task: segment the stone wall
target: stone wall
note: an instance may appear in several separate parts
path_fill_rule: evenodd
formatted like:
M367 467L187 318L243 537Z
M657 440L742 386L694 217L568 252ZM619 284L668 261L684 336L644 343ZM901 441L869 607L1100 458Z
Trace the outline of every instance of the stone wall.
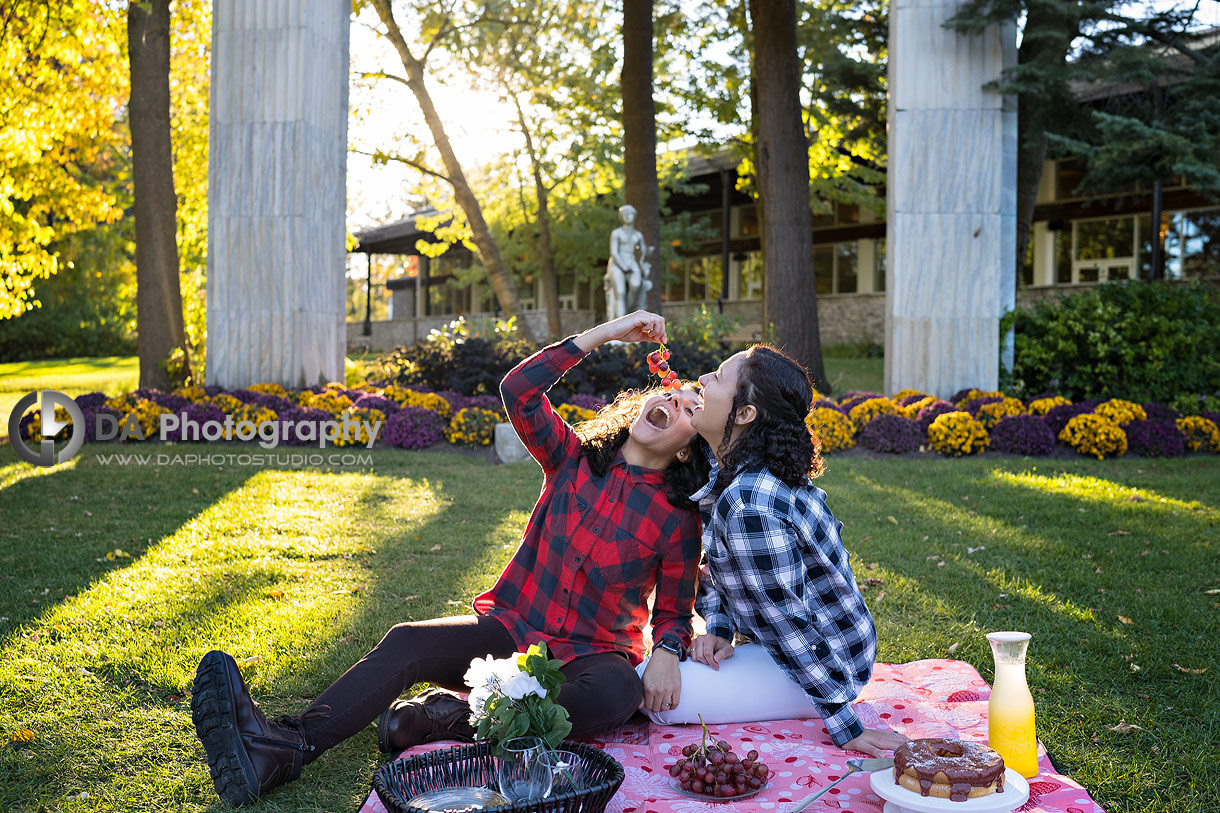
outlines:
M884 293L877 294L825 295L819 297L819 327L823 345L862 341L882 343L884 338ZM372 321L372 338L363 335L364 321L347 322L346 326L347 348L364 347L379 351L416 343L426 337L431 330L441 328L455 318L452 314L418 319L396 319L388 321ZM738 319L737 328L729 335L731 341L750 342L762 340L762 303L759 299L725 302L724 314ZM601 315L589 310L563 310L560 314L564 335L577 333L595 325ZM710 310L717 311L716 302L706 303L675 303L663 305L662 313L669 320L680 320L698 313L701 304L706 304ZM541 311L526 311L526 317L537 335L547 335L546 314ZM494 314L469 314L467 318L493 318Z

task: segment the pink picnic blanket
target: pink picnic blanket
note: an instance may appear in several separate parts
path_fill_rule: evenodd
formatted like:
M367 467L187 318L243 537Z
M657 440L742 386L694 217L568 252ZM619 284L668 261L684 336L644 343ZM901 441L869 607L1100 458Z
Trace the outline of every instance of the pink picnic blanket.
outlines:
M672 787L667 767L675 761L684 745L701 740L700 726L657 726L637 717L634 722L589 742L613 756L625 769L625 781L607 807L607 813L722 813L732 811L784 813L793 804L844 775L849 754L834 746L819 719L708 726L710 734L733 744L738 753L754 749L772 770L769 787L752 798L727 805L686 797ZM991 689L970 664L953 660L925 660L902 664L876 664L872 679L854 706L863 725L874 728L890 727L912 737L945 737L986 742L987 730L987 701ZM1104 813L1081 785L1058 773L1039 744L1040 774L1029 781L1031 797L1017 810L1050 813ZM856 774L843 781L809 807L808 811L843 810L881 813L885 801L870 790L868 774ZM374 790L361 809L361 813L388 813ZM403 751L403 757L448 747L453 743L433 743Z

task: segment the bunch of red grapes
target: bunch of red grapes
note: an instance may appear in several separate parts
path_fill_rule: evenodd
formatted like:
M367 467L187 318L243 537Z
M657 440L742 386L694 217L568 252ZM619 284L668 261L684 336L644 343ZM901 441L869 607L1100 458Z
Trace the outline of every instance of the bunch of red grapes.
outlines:
M682 750L683 757L669 768L670 775L676 779L683 790L721 798L738 796L761 789L766 783L769 773L768 765L758 761L759 755L756 750L750 750L743 758L734 752L728 742L721 740L708 745L705 732L704 745L687 744Z
M660 349L649 354L647 358L650 372L662 377L661 386L667 390L678 389L682 386L676 373L670 367L668 363L671 354L665 346L661 345Z

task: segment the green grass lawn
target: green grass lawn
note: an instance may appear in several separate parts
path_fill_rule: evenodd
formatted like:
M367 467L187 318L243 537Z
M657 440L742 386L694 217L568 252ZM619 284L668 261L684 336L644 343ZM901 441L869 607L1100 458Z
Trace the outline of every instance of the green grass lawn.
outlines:
M200 745L193 734L187 693L200 656L213 647L258 660L244 671L255 696L270 714L298 711L399 621L465 613L474 594L489 585L515 546L542 479L533 462L496 466L456 454L375 450L371 467L297 470L232 466L105 466L93 454L116 448L87 446L78 457L51 470L28 467L6 446L0 452L0 732L5 743L20 728L35 732L32 744L0 746L0 811L218 810ZM1033 633L1027 673L1037 701L1039 733L1065 770L1087 786L1107 811L1197 811L1218 808L1220 719L1219 595L1220 458L1089 460L874 458L856 454L831 459L822 484L842 522L858 580L876 579L866 593L879 628L881 661L960 657L992 678L986 631L1017 628ZM301 779L253 807L254 811L356 810L381 759L370 727L308 767ZM150 453L203 452L203 447L148 446Z
M100 390L110 396L137 389L139 380L139 365L137 356L111 356L91 358L74 358L20 362L0 363L0 443L6 443L8 438L7 424L10 413L18 401L27 393L39 389L54 389L73 397Z

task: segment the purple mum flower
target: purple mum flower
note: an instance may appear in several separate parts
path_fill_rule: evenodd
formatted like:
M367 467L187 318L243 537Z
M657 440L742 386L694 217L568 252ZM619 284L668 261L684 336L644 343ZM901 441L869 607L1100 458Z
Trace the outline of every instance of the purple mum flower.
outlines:
M897 403L901 407L905 407L924 399L927 395L919 394L917 393L903 398Z
M1085 402L1055 406L1042 416L1042 419L1057 438L1069 421L1078 415L1089 413L1098 402L1094 401L1091 405Z
M205 441L202 430L193 428L207 422L216 422L223 423L226 417L224 411L215 405L209 404L189 403L183 408L174 411L179 416L178 427L166 432L165 439L169 441L186 442L201 442ZM188 425L192 425L188 434L187 429Z
M1148 420L1168 420L1173 421L1180 417L1180 413L1171 407L1154 401L1143 403L1143 407Z
M453 391L441 391L437 393L451 405L452 414L456 415L460 410L468 408L479 408L492 411L503 417L504 413L503 404L498 396L487 394L471 396L466 396Z
M86 442L93 443L98 442L97 437L97 421L96 416L100 414L112 417L121 427L123 413L117 410L102 405L95 407L87 407L82 410L85 428L85 436Z
M161 393L157 392L148 399L176 413L181 411L187 407L191 402L186 398L170 393Z
M902 454L917 450L923 439L922 433L915 421L894 415L884 414L878 416L865 425L859 434L859 444L874 451L898 454Z
M380 441L388 445L411 449L419 449L431 446L441 441L444 437L443 432L442 420L436 412L427 408L408 406L396 413L388 416L380 436Z
M1146 457L1179 457L1186 453L1186 436L1172 419L1152 419L1138 420L1132 421L1123 428L1127 436L1128 448L1131 452Z
M381 396L370 394L366 394L355 400L353 406L358 409L377 409L388 415L398 412L400 408L397 402Z
M1040 456L1048 454L1053 450L1057 438L1042 417L1033 415L1006 416L997 423L990 433L992 450L1024 456Z
M320 433L319 425L334 418L324 410L312 408L291 407L277 414L277 419L281 424L279 436L290 445L297 445L316 444ZM300 428L303 424L314 424L315 428L312 439L303 437ZM287 428L283 425L289 422L293 424Z
M814 402L811 407L811 410L821 408L828 408L847 416L849 411L839 404L831 400L822 399Z
M850 413L851 409L867 400L875 398L884 397L878 393L851 391L843 395L838 402L840 406L845 413Z
M218 385L208 385L204 387L205 396L214 397L219 394L225 393L225 389Z
M1220 413L1214 412L1208 412L1199 412L1197 416L1209 419L1219 427L1220 427Z
M607 402L605 400L593 395L582 393L575 393L566 401L570 404L585 409L589 409L595 412L599 411L606 406Z
M92 392L78 396L74 399L79 407L83 410L86 409L102 407L109 398L103 392Z
M996 403L1003 400L1003 396L989 396L987 397L978 398L969 403L966 409L972 417L978 419L981 406L992 403Z
M948 399L950 403L955 404L967 396L971 392L977 390L984 391L976 387L966 387L956 392Z
M959 410L949 402L937 400L921 409L916 418L917 423L924 438L926 439L928 434L928 430L931 424L939 415Z

